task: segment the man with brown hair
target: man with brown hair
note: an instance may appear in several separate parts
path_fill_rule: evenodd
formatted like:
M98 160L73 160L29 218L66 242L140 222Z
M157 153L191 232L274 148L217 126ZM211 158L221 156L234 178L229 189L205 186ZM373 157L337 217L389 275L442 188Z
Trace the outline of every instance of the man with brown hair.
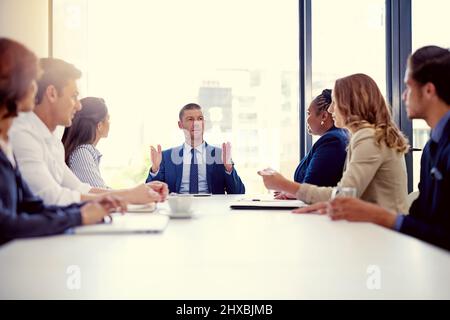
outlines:
M10 145L9 132L12 122L19 112L30 113L34 108L34 101L36 93L36 80L39 76L38 60L34 53L21 44L13 40L0 37L0 174L0 244L18 238L44 236L62 233L71 228L81 225L96 224L113 210L126 210L126 204L119 199L112 196L105 196L93 201L65 206L46 206L41 199L33 194L24 180L18 167Z
M71 64L59 59L46 58L40 60L40 65L43 71L42 77L37 81L38 89L36 97L36 106L34 112L19 115L15 120L11 130L11 141L18 164L24 178L29 185L31 190L43 199L47 205L66 205L77 202L95 199L106 194L119 196L129 203L142 204L164 200L167 194L167 186L163 183L142 184L130 189L118 190L112 190L93 187L80 181L65 164L64 148L62 142L54 133L58 125L67 127L71 125L74 114L82 108L78 98L77 80L81 77L81 72Z
M231 194L241 194L245 193L245 187L237 173L231 158L231 143L222 143L222 149L208 145L203 138L205 120L201 108L198 104L191 103L186 105L180 110L178 125L185 135L185 143L181 146L163 151L161 151L161 146L151 147L151 154L152 166L146 181L160 181L168 183L169 192L194 194L203 193L222 194L226 193Z

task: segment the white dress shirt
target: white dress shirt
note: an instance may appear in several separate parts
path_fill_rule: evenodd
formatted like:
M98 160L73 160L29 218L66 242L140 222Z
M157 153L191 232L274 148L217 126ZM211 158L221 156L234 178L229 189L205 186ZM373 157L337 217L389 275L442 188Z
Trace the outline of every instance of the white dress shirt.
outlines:
M43 199L44 203L48 205L67 205L76 202L80 202L81 194L86 194L91 190L91 186L80 181L67 166L65 162L65 152L64 147L60 139L50 132L48 128L34 112L27 112L19 115L14 121L10 131L10 139L19 169L24 179L28 184L32 191Z

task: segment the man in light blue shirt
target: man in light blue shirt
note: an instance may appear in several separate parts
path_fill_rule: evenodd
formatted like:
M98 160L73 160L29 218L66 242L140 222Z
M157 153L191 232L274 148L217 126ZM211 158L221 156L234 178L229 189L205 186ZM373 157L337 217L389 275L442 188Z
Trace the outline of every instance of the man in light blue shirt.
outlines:
M184 106L180 111L178 125L185 135L185 143L180 146L163 151L161 151L161 146L151 147L151 155L152 165L146 182L156 181L167 182L170 192L197 194L201 193L224 194L241 194L245 193L245 187L237 173L231 158L231 145L229 142L222 145L222 149L209 145L203 140L204 126L204 118L201 107L197 104L192 103Z
M191 160L192 150L194 149L196 158L195 160L198 165L198 193L210 193L207 181L206 158L206 144L204 141L203 143L194 148L190 145L184 142L183 149L183 173L179 193L189 193L190 181L190 174Z

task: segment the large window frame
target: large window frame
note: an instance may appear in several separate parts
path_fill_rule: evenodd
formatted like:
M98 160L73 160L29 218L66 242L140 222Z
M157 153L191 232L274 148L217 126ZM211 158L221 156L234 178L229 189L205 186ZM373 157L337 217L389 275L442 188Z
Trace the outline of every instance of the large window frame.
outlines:
M386 71L387 97L388 101L392 107L392 114L395 122L411 142L412 140L412 121L408 119L405 106L401 96L404 89L403 79L406 66L407 58L411 51L412 43L412 0L386 0ZM299 105L299 149L300 159L304 157L310 149L312 145L312 137L307 133L306 120L306 112L308 104L311 100L312 96L312 57L313 59L311 32L311 4L312 0L299 0ZM408 192L412 192L413 188L413 170L412 153L415 149L413 148L406 156L406 162L408 177ZM53 0L48 0L49 12L49 56L52 56L53 39L52 20L52 14Z
M412 140L412 122L407 116L406 109L401 97L404 89L404 77L408 55L410 54L412 45L412 19L411 0L386 0L386 84L387 100L392 107L391 111L395 122L411 142ZM307 132L306 123L306 110L311 99L312 77L311 69L313 54L312 50L311 13L311 0L300 0L299 7L300 41L299 59L300 71L299 108L300 122L300 154L302 158L310 149L312 144L311 137ZM406 155L406 163L408 178L408 192L412 192L413 188L413 166L412 155L414 148Z
M387 84L388 100L392 108L392 112L395 122L412 144L413 138L413 134L412 121L407 117L406 107L402 98L402 93L405 89L404 78L407 60L412 48L412 8L411 0L386 0L386 5L387 9L386 16L386 32L387 50L386 54L387 64ZM408 178L408 192L413 192L413 162L412 153L416 149L412 148L406 155L406 163Z

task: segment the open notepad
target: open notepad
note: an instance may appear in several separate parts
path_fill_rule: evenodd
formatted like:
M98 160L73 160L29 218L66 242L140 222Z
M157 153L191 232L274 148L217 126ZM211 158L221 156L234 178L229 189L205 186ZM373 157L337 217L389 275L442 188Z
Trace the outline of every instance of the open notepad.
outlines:
M266 209L264 210L271 209L281 210L283 209L290 210L301 207L308 206L303 201L297 200L287 200L265 199L256 199L258 198L250 199L246 199L244 198L231 203L230 208L235 209Z

